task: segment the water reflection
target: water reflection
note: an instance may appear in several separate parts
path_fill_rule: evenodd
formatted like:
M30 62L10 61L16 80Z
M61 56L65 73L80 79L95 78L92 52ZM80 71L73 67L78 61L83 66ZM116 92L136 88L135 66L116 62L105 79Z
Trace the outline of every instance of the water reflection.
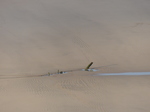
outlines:
M100 75L98 76L106 75L150 75L150 72L126 72L122 73L101 73L96 75Z

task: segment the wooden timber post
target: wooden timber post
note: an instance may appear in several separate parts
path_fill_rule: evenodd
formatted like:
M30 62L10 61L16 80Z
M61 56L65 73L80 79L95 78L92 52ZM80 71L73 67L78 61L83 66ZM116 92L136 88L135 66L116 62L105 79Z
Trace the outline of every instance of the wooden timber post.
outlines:
M85 69L85 71L89 71L88 70L93 63L92 61Z

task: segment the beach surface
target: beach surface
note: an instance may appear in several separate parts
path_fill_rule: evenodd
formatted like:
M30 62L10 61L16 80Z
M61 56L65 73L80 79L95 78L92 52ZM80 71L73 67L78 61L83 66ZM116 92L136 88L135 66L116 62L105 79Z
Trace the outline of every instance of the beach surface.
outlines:
M149 112L150 96L150 78L149 74L150 70L150 37L149 39L150 33L150 1L146 0L63 0L1 0L0 3L0 112L7 112L73 112L136 112ZM94 72L82 71L90 62L95 62L91 67L99 70ZM68 72L64 74L57 74L57 70ZM50 76L40 76L48 73L53 74Z
M90 72L84 73L86 72L73 72L66 74L60 74L56 75L39 77L27 78L14 78L0 79L0 111L3 112L43 112L128 112L148 112L150 109L149 105L150 103L149 97L150 99L150 75L144 76L97 76Z

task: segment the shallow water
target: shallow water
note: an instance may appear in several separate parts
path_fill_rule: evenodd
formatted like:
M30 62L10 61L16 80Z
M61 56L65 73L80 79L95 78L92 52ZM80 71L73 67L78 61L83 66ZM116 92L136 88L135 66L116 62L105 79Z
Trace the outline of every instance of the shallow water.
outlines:
M93 72L100 71L97 69L88 69L88 71ZM82 69L82 71L87 71L84 69Z
M150 72L125 72L123 73L103 73L97 74L98 76L105 75L150 75Z

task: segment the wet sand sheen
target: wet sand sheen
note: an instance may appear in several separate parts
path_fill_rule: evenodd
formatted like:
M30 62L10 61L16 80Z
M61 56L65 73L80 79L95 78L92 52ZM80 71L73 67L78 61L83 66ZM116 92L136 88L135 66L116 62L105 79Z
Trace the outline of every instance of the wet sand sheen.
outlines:
M150 75L150 72L127 72L123 73L102 73L96 75Z

